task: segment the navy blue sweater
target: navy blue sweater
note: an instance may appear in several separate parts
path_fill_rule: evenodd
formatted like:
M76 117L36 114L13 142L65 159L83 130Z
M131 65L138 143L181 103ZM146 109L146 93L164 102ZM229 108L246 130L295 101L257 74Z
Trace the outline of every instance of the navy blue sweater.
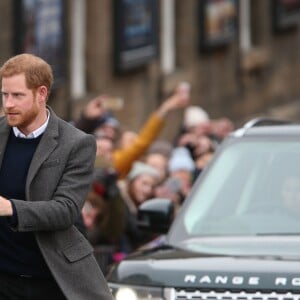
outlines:
M11 226L12 217L0 217L0 273L10 273L20 275L32 276L41 278L50 277L50 272L41 254L34 236L33 232L18 232L13 230ZM20 201L26 201L25 190L26 179L29 167L33 156L41 137L30 139L17 138L11 130L0 170L0 195L9 199L17 199Z

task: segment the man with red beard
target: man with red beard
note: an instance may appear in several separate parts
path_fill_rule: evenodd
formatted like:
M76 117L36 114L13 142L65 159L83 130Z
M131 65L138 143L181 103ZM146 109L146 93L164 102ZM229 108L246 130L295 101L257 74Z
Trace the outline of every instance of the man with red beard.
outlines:
M73 299L87 300L102 299L111 300L112 297L106 282L92 253L92 247L74 225L78 219L91 181L96 149L94 136L87 135L56 116L53 110L46 105L53 82L52 68L42 58L29 54L20 54L6 61L0 70L2 100L4 116L0 117L0 283L0 299Z

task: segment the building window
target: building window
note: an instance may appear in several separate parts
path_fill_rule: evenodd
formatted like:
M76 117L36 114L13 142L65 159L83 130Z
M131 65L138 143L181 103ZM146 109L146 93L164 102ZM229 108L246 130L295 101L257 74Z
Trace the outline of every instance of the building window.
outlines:
M226 46L230 44L237 36L237 32L238 0L199 0L199 10L200 32L200 50L207 51Z
M114 0L114 31L115 43L114 47L115 51L115 70L120 73L140 67L145 65L158 56L158 30L157 26L158 6L157 0Z
M65 10L63 0L15 0L15 53L31 53L39 56L44 59L52 66L55 78L54 87L56 87L62 83L65 78L65 66L64 21L63 23Z

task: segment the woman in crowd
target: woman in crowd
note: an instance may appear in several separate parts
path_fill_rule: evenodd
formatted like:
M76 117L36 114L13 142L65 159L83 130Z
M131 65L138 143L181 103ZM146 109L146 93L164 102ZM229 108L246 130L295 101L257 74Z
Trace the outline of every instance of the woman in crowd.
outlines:
M122 240L122 246L123 252L127 253L127 254L131 252L152 239L154 235L145 234L145 232L140 230L137 225L137 215L138 207L144 202L152 198L154 194L154 189L157 183L159 176L159 172L155 168L140 161L136 161L125 180L122 180L118 182L122 197L126 203L127 213L126 226L125 233Z

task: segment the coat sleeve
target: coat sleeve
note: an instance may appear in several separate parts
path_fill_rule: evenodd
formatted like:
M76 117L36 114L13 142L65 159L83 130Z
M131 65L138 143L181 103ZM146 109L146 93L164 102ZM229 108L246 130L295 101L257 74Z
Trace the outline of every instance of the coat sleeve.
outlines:
M140 158L145 152L160 133L165 123L163 119L159 117L156 113L153 113L147 121L139 133L134 143L127 148L114 151L113 156L113 162L115 169L120 173L120 179L124 178L130 170L134 161Z

